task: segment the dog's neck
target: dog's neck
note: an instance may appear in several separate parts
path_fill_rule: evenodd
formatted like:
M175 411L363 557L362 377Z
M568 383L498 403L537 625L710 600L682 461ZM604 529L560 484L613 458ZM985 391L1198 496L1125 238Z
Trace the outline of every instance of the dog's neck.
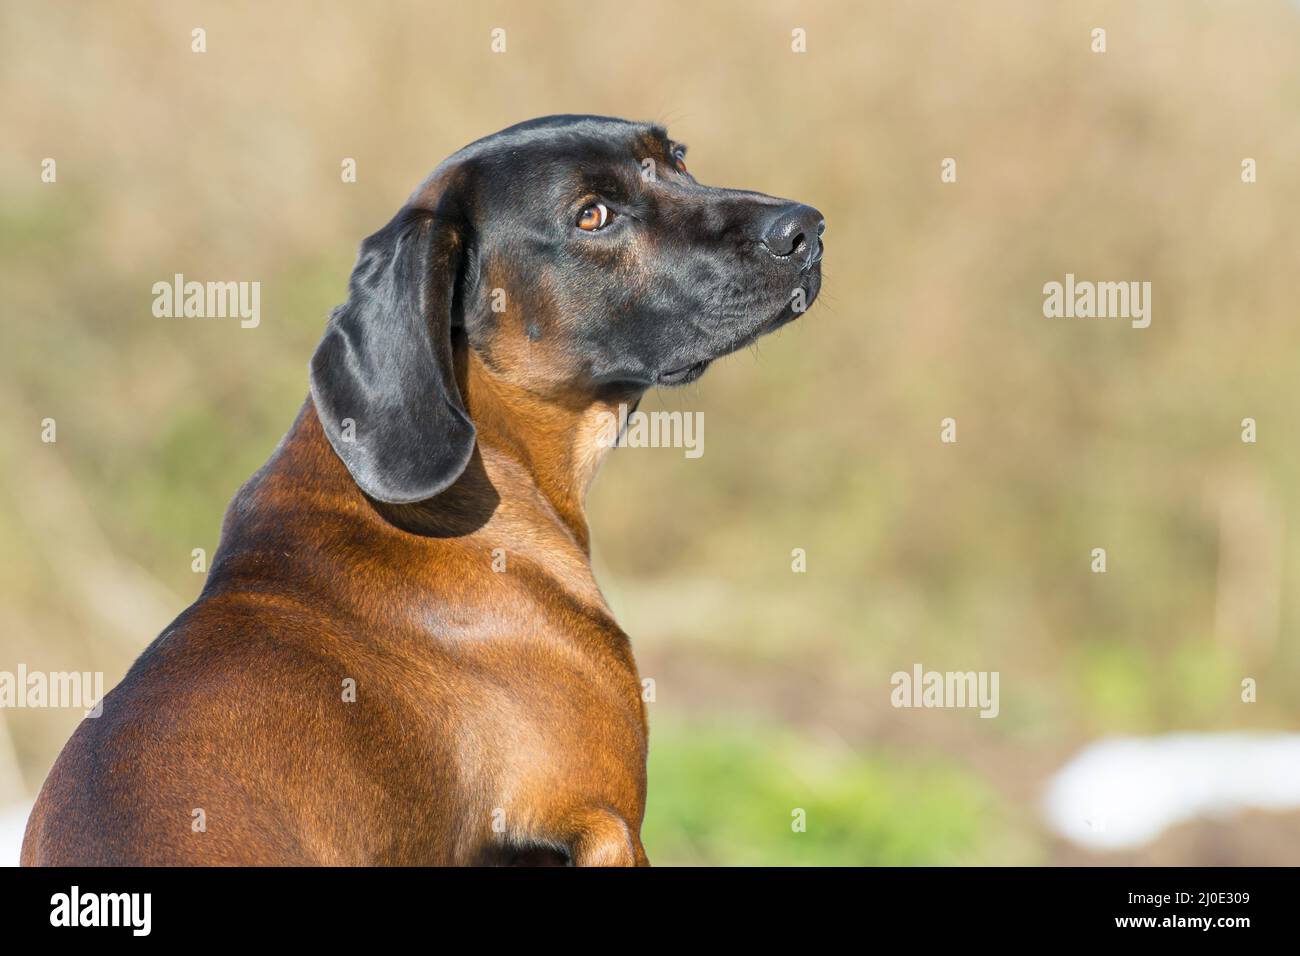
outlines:
M611 443L609 429L617 419L619 404L636 405L637 395L596 399L573 394L558 398L545 398L504 381L472 354L457 357L457 379L463 402L476 428L476 447L467 468L451 486L427 501L406 505L381 505L365 498L328 442L310 398L270 461L241 491L226 518L222 551L225 559L254 546L268 521L283 523L284 514L276 505L292 502L300 514L304 493L317 506L365 523L379 521L429 539L476 539L490 548L505 546L508 551L550 549L550 565L583 599L600 599L589 566L590 542L585 512L586 493ZM239 505L239 500L253 495L259 499L257 510ZM294 529L281 525L277 531L282 537ZM565 556L565 542L573 549Z
M476 427L478 450L493 486L531 490L555 516L584 554L589 554L589 534L585 509L587 492L611 444L611 423L618 421L619 404L636 404L637 395L598 396L572 391L544 396L504 381L471 351L458 365L458 376L465 406Z

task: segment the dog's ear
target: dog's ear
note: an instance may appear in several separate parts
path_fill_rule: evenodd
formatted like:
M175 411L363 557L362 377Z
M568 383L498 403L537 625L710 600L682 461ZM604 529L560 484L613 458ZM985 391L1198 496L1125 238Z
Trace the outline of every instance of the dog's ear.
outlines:
M464 259L464 231L454 216L408 207L377 233L365 240L350 280L348 301L333 311L324 337L310 362L310 389L325 435L359 487L372 498L387 503L409 503L430 498L451 485L467 467L475 445L475 429L464 408L454 374L451 331L458 276Z

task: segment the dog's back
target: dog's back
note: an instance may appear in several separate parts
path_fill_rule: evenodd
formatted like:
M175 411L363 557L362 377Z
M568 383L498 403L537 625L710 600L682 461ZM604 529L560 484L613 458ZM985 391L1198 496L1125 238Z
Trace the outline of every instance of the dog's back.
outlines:
M623 778L634 793L641 785L631 770L644 754L644 727L632 657L607 652L627 642L609 618L564 598L563 590L516 546L513 573L498 578L499 604L486 604L471 595L495 528L486 525L469 534L417 534L387 525L361 498L326 444L309 404L273 459L235 496L205 591L145 652L103 703L102 716L84 719L50 772L30 819L22 854L23 865L494 863L537 854L531 841L503 839L492 823L510 807L532 808L582 781ZM636 758L623 766L581 738L582 726L545 716L567 712L598 718L620 751ZM447 521L454 523L474 509L462 499ZM517 828L532 809L512 809ZM563 632L546 632L558 613Z
M359 833L354 820L383 820L419 812L418 795L409 793L399 809L384 774L401 768L403 742L417 732L426 745L419 757L436 764L428 715L407 706L399 688L386 687L396 663L356 630L360 623L340 614L351 581L326 578L329 518L303 506L302 493L313 486L323 495L330 460L310 461L300 422L269 465L241 490L230 510L204 594L155 640L103 702L102 715L82 721L45 782L30 820L22 854L23 864L346 863L383 859L385 837ZM300 498L292 514L273 507L281 485L292 479ZM352 708L345 680L360 682L368 707Z

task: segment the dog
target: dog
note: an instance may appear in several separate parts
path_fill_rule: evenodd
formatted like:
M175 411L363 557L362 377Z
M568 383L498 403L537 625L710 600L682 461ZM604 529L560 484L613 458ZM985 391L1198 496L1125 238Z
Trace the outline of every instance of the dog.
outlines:
M816 208L758 193L703 186L687 170L684 147L657 125L568 114L532 120L479 140L441 163L388 224L363 242L344 304L334 310L309 367L310 395L269 461L235 494L203 593L145 651L103 703L102 716L82 722L54 764L29 819L20 861L33 865L648 865L640 834L646 796L647 721L631 645L604 602L590 566L584 498L609 443L598 441L599 423L652 388L694 382L713 361L794 320L820 291L824 220Z

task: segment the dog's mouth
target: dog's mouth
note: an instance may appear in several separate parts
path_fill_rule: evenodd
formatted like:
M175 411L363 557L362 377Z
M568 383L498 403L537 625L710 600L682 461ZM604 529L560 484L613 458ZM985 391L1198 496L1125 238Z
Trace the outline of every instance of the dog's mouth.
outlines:
M817 267L821 260L821 242L816 256L802 273L799 288L803 291L805 298L804 308L796 309L790 300L773 316L728 345L709 358L658 373L655 379L655 385L671 387L690 383L701 377L713 361L746 347L766 335L784 326L800 316L816 297L820 287L820 271Z
M683 385L694 381L700 377L710 364L712 360L703 360L692 364L660 373L657 377L657 384L669 386Z

